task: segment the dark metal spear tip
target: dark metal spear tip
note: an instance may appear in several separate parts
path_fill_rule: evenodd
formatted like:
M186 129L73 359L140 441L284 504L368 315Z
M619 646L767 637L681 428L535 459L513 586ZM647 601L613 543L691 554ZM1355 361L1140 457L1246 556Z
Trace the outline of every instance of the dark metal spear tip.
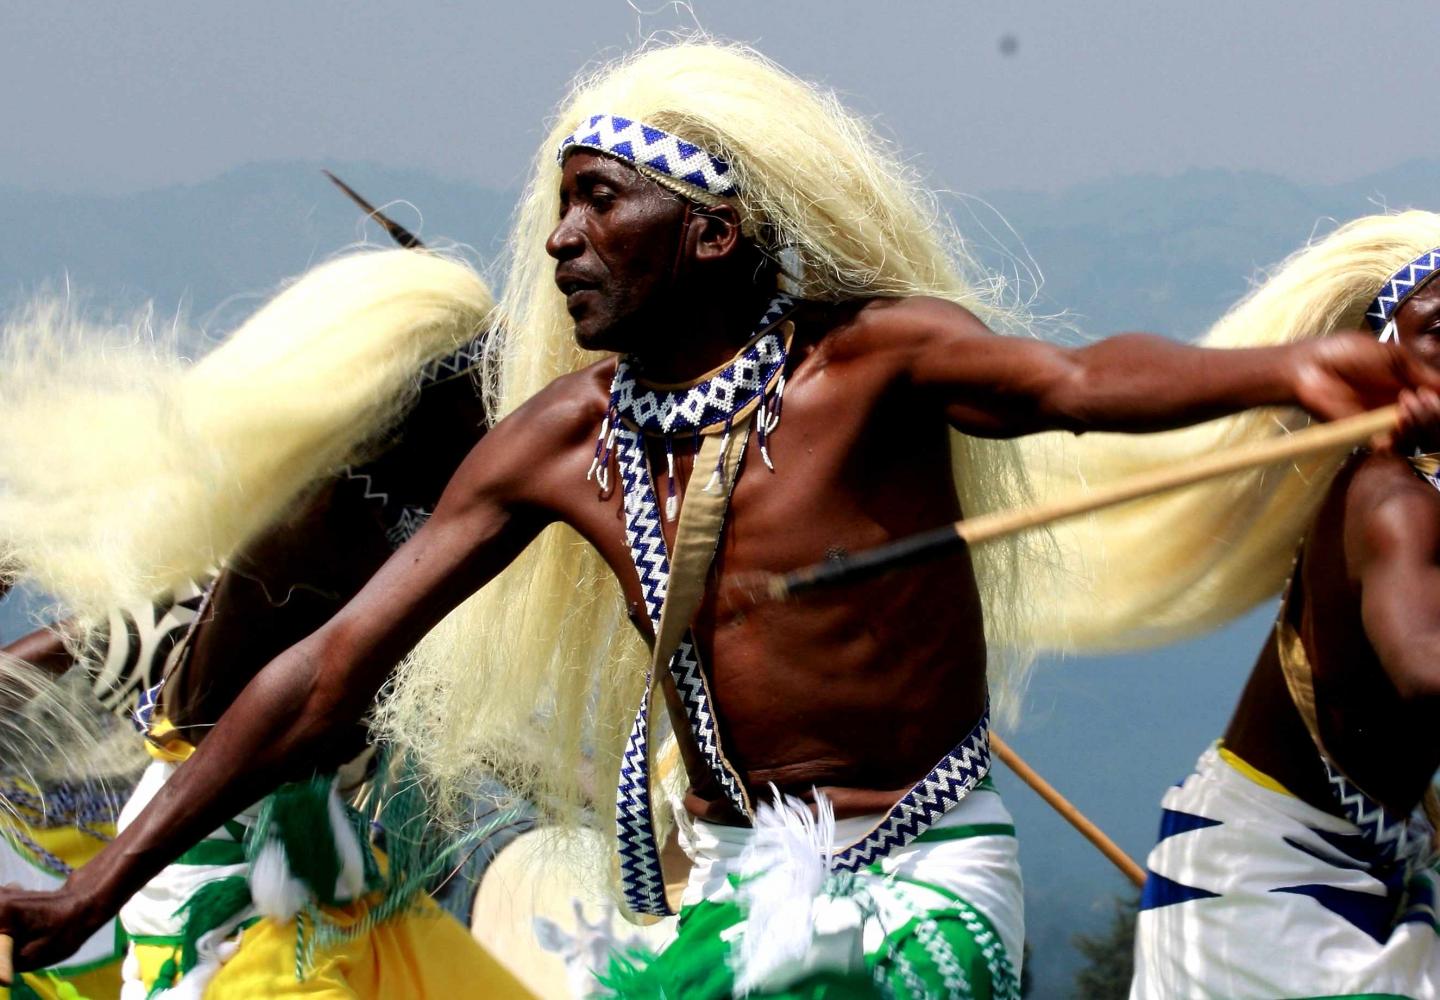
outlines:
M393 240L401 247L407 249L425 249L425 244L411 232L376 208L328 169L322 168L322 173L368 215L372 219L382 226Z

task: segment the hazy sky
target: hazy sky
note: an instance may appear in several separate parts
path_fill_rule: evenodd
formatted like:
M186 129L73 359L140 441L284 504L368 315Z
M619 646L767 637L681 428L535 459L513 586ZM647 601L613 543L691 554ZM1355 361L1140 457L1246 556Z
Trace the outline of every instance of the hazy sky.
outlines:
M795 71L836 87L913 152L936 185L966 191L1057 187L1110 175L1215 166L1260 169L1307 181L1342 180L1437 151L1434 118L1422 96L1432 76L1440 3L1385 0L1208 0L1204 3L1122 0L1009 3L981 0L941 2L694 0L689 9L652 0L373 3L287 0L218 4L155 0L141 4L17 2L0 10L0 182L35 188L110 193L203 179L238 164L272 159L371 160L507 188L516 184L566 79L587 61L623 51L650 32L695 26L751 42Z

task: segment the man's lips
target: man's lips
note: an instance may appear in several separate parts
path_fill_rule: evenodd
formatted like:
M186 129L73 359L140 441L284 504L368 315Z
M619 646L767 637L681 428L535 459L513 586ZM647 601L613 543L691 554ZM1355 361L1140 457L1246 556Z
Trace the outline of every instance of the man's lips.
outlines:
M571 275L557 276L557 286L565 296L566 310L576 319L585 309L585 299L588 294L597 291L598 283Z
M562 293L568 298L576 294L597 289L599 285L597 281L576 275L563 273L556 276L556 284Z

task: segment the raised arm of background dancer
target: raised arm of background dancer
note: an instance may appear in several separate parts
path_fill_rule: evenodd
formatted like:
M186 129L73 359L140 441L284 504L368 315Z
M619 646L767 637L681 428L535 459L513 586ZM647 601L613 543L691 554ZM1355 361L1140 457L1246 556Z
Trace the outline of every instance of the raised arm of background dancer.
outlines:
M1008 436L1044 430L1149 432L1183 426L1257 406L1290 405L1302 407L1320 419L1334 419L1393 402L1399 390L1423 386L1440 389L1440 374L1397 345L1382 345L1362 334L1337 334L1283 346L1230 350L1196 348L1150 334L1124 334L1072 349L1026 338L997 336L962 307L932 299L915 299L876 310L878 322L895 325L895 339L909 346L908 376L918 389L934 391L956 428L978 435Z
M1400 457L1372 455L1346 497L1345 540L1347 558L1359 589L1362 620L1366 635L1398 694L1408 702L1440 706L1440 493L1414 475Z
M363 716L392 667L432 625L509 563L552 517L526 501L526 484L537 455L554 455L569 443L551 440L542 394L483 438L457 472L427 525L382 567L364 589L318 632L279 656L256 675L200 746L128 828L54 894L0 890L0 931L14 936L17 969L42 967L64 958L162 868L200 838L280 784L334 764L332 744Z
M75 665L75 659L65 647L61 636L54 629L39 629L4 647L0 652L53 677L60 677ZM34 688L30 683L8 684L0 683L0 716L21 710L34 694ZM0 666L4 670L15 669L14 664Z
M65 646L63 638L58 629L53 627L36 630L0 649L5 654L55 676L61 676L75 664L75 658Z

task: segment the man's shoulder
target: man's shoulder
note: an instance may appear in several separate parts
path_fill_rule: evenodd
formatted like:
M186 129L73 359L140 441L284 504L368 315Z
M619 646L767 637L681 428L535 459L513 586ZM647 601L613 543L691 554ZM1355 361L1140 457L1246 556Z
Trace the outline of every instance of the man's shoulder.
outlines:
M850 325L867 328L910 328L967 323L983 325L972 312L956 302L929 294L897 297L877 296L851 299L822 306L827 316L837 325Z
M943 336L987 335L989 331L977 316L961 305L938 297L937 296L877 297L851 299L836 303L810 303L800 317L800 323L809 325L838 348L851 344L868 352L887 348L899 350Z
M592 440L608 408L610 383L615 369L615 359L611 357L554 379L523 403L501 423L521 424L528 432L541 435L555 445L562 445L572 439L587 438Z
M1337 485L1343 492L1345 531L1347 538L1371 552L1384 551L1398 545L1431 544L1440 536L1440 491L1417 473L1407 459L1389 452L1359 453L1337 480Z
M1433 503L1440 511L1440 492L1417 472L1411 461L1388 450L1357 452L1339 480L1350 503L1363 509L1378 506L1389 498L1402 497Z

